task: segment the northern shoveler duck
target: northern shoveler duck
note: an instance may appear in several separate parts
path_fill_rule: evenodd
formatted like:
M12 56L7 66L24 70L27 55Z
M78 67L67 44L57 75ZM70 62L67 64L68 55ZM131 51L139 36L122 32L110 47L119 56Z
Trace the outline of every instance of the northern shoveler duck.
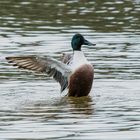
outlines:
M21 68L31 70L37 72L45 73L49 76L52 76L56 81L60 83L61 88L61 92L62 92L66 89L68 89L68 91L67 95L70 96L78 97L83 96L87 96L89 93L91 89L93 81L94 75L94 70L93 66L89 63L81 50L81 46L84 45L95 45L88 41L80 34L75 34L72 39L71 44L73 51L73 55L65 55L64 54L63 59L61 62L55 59L48 57L45 56L43 57L33 55L25 56L11 57L7 57L5 58L9 61L8 62L13 64L13 66L18 66L18 68Z

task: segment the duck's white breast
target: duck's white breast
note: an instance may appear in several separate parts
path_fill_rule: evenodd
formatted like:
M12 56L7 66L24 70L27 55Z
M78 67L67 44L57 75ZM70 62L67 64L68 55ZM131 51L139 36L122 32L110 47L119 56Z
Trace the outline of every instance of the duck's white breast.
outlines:
M81 51L74 51L74 54L72 59L70 63L69 62L70 69L71 67L72 71L74 71L82 65L85 64L91 64L87 61L86 57L85 57L83 52Z

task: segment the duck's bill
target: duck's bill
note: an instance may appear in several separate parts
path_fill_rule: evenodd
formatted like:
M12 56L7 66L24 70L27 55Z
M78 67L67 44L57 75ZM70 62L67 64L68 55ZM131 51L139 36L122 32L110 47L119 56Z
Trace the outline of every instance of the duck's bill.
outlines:
M97 45L95 44L94 44L88 41L89 40L84 40L84 45L93 46Z

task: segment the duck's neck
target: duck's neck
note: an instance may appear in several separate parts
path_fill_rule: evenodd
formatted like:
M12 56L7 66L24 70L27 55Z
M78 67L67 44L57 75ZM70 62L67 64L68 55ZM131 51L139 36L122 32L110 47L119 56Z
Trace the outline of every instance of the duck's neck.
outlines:
M88 62L85 56L83 55L85 54L81 51L74 51L72 63L71 67L72 65L72 69L75 69L84 64L88 63Z
M76 62L76 60L79 61L85 61L86 59L83 52L81 51L74 51L73 54L74 52L73 56L73 60L74 58Z

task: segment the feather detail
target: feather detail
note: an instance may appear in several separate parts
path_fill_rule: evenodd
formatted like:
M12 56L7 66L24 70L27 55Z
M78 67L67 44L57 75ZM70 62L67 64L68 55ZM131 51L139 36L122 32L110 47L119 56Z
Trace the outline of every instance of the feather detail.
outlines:
M43 73L47 73L49 75L47 76L53 77L56 81L60 83L61 87L61 93L68 85L68 77L69 77L71 73L71 69L65 64L61 62L60 62L55 59L48 57L29 56L21 56L17 57L6 57L6 60L14 66L17 66L19 68L31 70L35 72Z

